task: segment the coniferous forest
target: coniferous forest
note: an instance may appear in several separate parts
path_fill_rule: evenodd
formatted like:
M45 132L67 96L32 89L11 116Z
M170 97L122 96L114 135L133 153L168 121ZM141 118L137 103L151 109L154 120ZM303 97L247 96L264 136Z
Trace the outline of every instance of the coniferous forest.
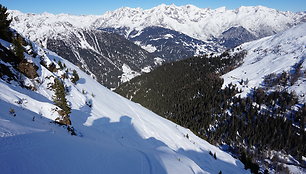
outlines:
M258 161L264 161L261 159L271 158L271 152L278 151L291 155L296 159L302 161L302 155L306 155L306 134L304 130L306 111L306 106L302 103L298 103L298 99L296 95L283 89L273 89L276 85L288 83L295 78L294 75L283 74L277 75L273 74L266 77L264 81L263 87L251 90L247 97L243 98L236 94L240 92L236 86L231 84L223 88L223 80L220 76L225 73L238 66L241 62L246 53L243 51L232 55L226 52L218 56L205 56L194 57L184 60L172 63L166 64L147 74L142 75L133 79L117 88L116 92L146 107L160 115L190 129L196 134L212 143L222 147L227 146L226 150L229 151L237 157L245 164L245 168L250 168L253 173L259 173L259 168ZM260 166L274 166L276 171L284 171L281 161L275 154L270 163L261 163ZM247 85L247 79L240 83Z

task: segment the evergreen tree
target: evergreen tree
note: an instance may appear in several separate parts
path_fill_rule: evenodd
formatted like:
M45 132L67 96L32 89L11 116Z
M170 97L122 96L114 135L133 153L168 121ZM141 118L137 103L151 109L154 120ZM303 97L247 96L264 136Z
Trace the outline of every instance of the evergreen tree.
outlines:
M59 59L58 64L61 70L65 69L64 68L62 63Z
M3 6L0 3L0 38L4 39L5 40L10 42L11 40L11 33L9 29L10 24L12 20L7 18L9 14L7 12L7 8Z
M15 38L13 38L13 50L12 50L15 55L17 59L17 60L14 61L18 64L24 59L24 48L21 43L22 43L22 38L18 36Z
M69 114L71 113L71 108L68 106L66 98L65 99L66 93L65 88L63 84L60 80L56 78L52 87L54 89L55 93L54 97L53 95L53 100L56 106L58 106L61 110L58 111L62 118L55 119L59 122L59 123L68 125L72 124L70 122Z
M78 74L76 70L73 70L73 75L72 73L73 77L72 76L71 80L75 85L76 83L79 79L79 78Z
M65 88L63 84L60 80L56 78L53 85L53 89L55 90L55 95L53 96L53 100L55 104L59 107L64 110L66 115L70 114L70 110L71 110L69 106L67 105L67 101L65 97L66 95L66 93Z

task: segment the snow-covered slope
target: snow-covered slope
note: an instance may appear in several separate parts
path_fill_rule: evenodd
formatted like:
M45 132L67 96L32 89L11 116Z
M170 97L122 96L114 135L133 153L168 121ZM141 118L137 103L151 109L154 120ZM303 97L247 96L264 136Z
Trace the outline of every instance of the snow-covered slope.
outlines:
M54 38L52 39L62 36L57 34L66 34L73 33L77 29L83 28L84 29L89 29L91 24L101 16L87 15L77 16L73 15L63 14L55 15L50 13L34 14L28 14L15 10L10 10L9 13L12 18L13 18L12 23L13 28L26 37L35 42L39 43L46 48L47 42L46 44L47 38Z
M216 9L200 8L192 5L180 6L162 4L151 9L145 10L138 8L129 8L127 7L118 9L114 11L108 12L100 17L94 22L93 26L104 28L108 27L119 28L126 27L130 29L127 34L134 30L140 31L144 28L151 26L158 26L178 31L183 33L191 37L201 40L206 40L212 37L218 37L225 31L232 27L241 26L248 30L257 37L261 37L273 34L280 31L287 29L291 26L304 20L306 15L305 13L301 13L283 12L273 9L261 6L251 6L247 7L243 6L234 10L228 10L224 7Z
M0 59L0 64L12 70L21 82L28 86L33 86L34 91L23 88L15 81L9 81L6 75L1 76L0 81L0 171L7 174L16 173L116 173L156 173L160 174L165 173L217 173L221 171L225 173L248 173L244 168L242 163L225 152L201 139L188 130L151 112L140 105L132 102L108 90L82 71L76 66L52 52L41 48L34 44L33 47L37 55L35 58L25 53L27 61L32 62L38 66L38 77L29 79L19 73L7 62ZM72 109L69 117L78 136L71 136L64 127L50 122L59 116L52 101L53 91L50 87L55 78L63 77L64 72L69 77L63 79L67 93L66 97ZM59 69L59 60L66 68L51 72L39 63L43 60L47 66L53 62ZM75 85L70 81L72 70L76 70L80 78ZM3 47L0 51L5 53L11 44L0 39L0 43ZM217 159L209 155L209 151L216 154Z
M306 23L304 23L287 30L287 31L275 35L258 40L243 44L234 50L237 51L246 49L247 54L242 65L226 74L222 76L225 80L224 85L232 83L237 85L244 90L244 94L248 93L252 87L258 87L263 84L264 77L268 75L273 73L277 75L287 71L289 75L295 73L294 67L298 64L302 65L301 66L301 72L300 76L296 82L288 87L289 91L293 90L300 96L305 99L306 91L306 78L305 74L306 62ZM247 85L242 85L239 83L241 80L248 81Z

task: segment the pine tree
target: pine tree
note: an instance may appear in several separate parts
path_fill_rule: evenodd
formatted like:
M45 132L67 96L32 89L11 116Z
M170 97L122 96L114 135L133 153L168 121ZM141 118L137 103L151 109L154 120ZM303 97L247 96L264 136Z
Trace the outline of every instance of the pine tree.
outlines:
M79 78L78 74L76 70L73 70L73 75L72 73L73 77L72 76L71 80L75 85L76 83L79 79Z
M67 101L65 97L66 95L65 88L63 84L60 80L56 78L53 85L53 89L55 90L55 96L54 94L53 99L56 105L62 109L64 110L67 115L70 114L70 110L71 110L69 106L67 105Z
M70 120L69 115L71 112L71 108L68 106L66 98L65 99L66 93L65 88L63 84L60 80L56 78L52 87L55 91L55 95L53 96L53 100L56 106L58 106L61 110L58 111L62 118L58 118L56 119L59 123L69 125L71 124Z
M0 38L4 39L5 40L10 42L11 40L11 33L9 29L10 24L12 20L7 18L9 14L7 12L7 8L3 6L0 3Z
M64 68L61 61L59 59L58 64L61 70L65 69Z
M14 61L18 64L24 59L24 48L21 43L22 43L22 38L17 36L16 38L13 38L13 50L12 50L15 55L17 59L17 60Z

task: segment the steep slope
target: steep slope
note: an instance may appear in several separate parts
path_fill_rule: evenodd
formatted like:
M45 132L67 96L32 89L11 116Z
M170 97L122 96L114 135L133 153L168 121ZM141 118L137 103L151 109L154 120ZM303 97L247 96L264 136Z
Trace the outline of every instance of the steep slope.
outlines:
M148 52L142 49L138 46L120 36L115 34L111 34L98 30L86 30L80 29L70 34L62 34L58 37L54 38L49 38L47 42L47 48L52 50L88 72L93 74L98 82L110 88L115 88L121 83L126 81L133 77L125 77L130 73L134 73L134 76L139 75L144 67L151 68L155 67L154 60L155 57ZM130 69L127 72L126 69Z
M242 65L222 76L224 79L224 85L231 83L236 85L243 90L245 94L249 93L252 88L256 87L265 86L264 79L270 75L279 75L284 72L288 73L288 76L296 76L295 81L291 81L282 85L290 91L295 91L300 96L301 100L305 102L306 88L306 79L305 74L306 60L305 62L306 54L305 46L306 44L306 23L304 23L279 34L244 44L234 50L234 52L239 52L239 50L246 50L247 54ZM240 82L242 81L247 81L247 84Z
M62 33L62 34L71 33L75 29L81 28L84 29L89 29L91 24L101 16L88 15L88 16L85 15L79 16L64 14L55 15L50 13L35 14L29 13L23 13L17 10L8 10L9 14L12 19L11 26L15 29L21 34L33 41L38 43L44 47L48 46L46 42L48 38L53 38Z
M216 173L221 172L228 173L250 173L244 169L241 162L214 146L194 135L191 131L163 118L144 108L140 105L132 102L112 92L101 85L73 64L47 49L43 49L27 40L23 42L25 50L23 62L27 62L27 66L36 66L37 76L27 78L28 71L22 73L15 67L21 65L13 63L11 52L12 44L0 39L1 66L0 93L0 168L2 173L101 173ZM65 97L71 110L70 116L71 124L67 126L55 124L54 119L61 117L60 108L53 103L57 89L53 86L57 78L65 88ZM75 84L71 80L74 76L73 69L79 77ZM77 135L71 137L70 133ZM208 152L215 154L216 158Z
M245 42L252 41L252 40L256 40L257 37L250 32L246 29L241 26L237 26L239 27L232 27L227 30L223 32L219 38L219 40L220 44L225 46L227 48L233 48Z
M121 83L141 73L143 68L151 69L155 66L154 60L155 56L122 37L89 27L99 16L75 16L63 14L59 15L56 15L45 13L37 15L33 14L25 14L18 11L10 11L13 21L11 25L18 31L42 46L49 49L66 58L73 63L77 65L97 79L97 81L110 88L116 87ZM129 69L129 71L124 70Z
M176 31L161 27L151 26L153 27L146 27L140 31L134 30L127 35L127 28L100 28L102 30L119 34L127 37L127 39L132 41L146 50L163 59L167 62L169 62L183 59L197 55L208 54L214 52L219 52L225 49L217 43L212 41L207 41L205 42L188 36L182 33Z
M287 29L291 26L306 20L305 19L305 13L282 12L277 10L261 6L247 7L243 6L234 10L227 10L223 7L217 9L199 8L192 5L180 6L162 4L151 9L145 10L138 8L129 8L127 7L118 9L107 13L103 15L94 22L94 26L102 28L112 27L113 28L122 28L124 27L128 29L126 33L128 34L134 30L141 32L144 28L152 26L158 26L181 32L191 37L201 40L207 40L213 37L217 38L225 31L232 27L241 26L257 37L262 37L274 34L280 31Z

